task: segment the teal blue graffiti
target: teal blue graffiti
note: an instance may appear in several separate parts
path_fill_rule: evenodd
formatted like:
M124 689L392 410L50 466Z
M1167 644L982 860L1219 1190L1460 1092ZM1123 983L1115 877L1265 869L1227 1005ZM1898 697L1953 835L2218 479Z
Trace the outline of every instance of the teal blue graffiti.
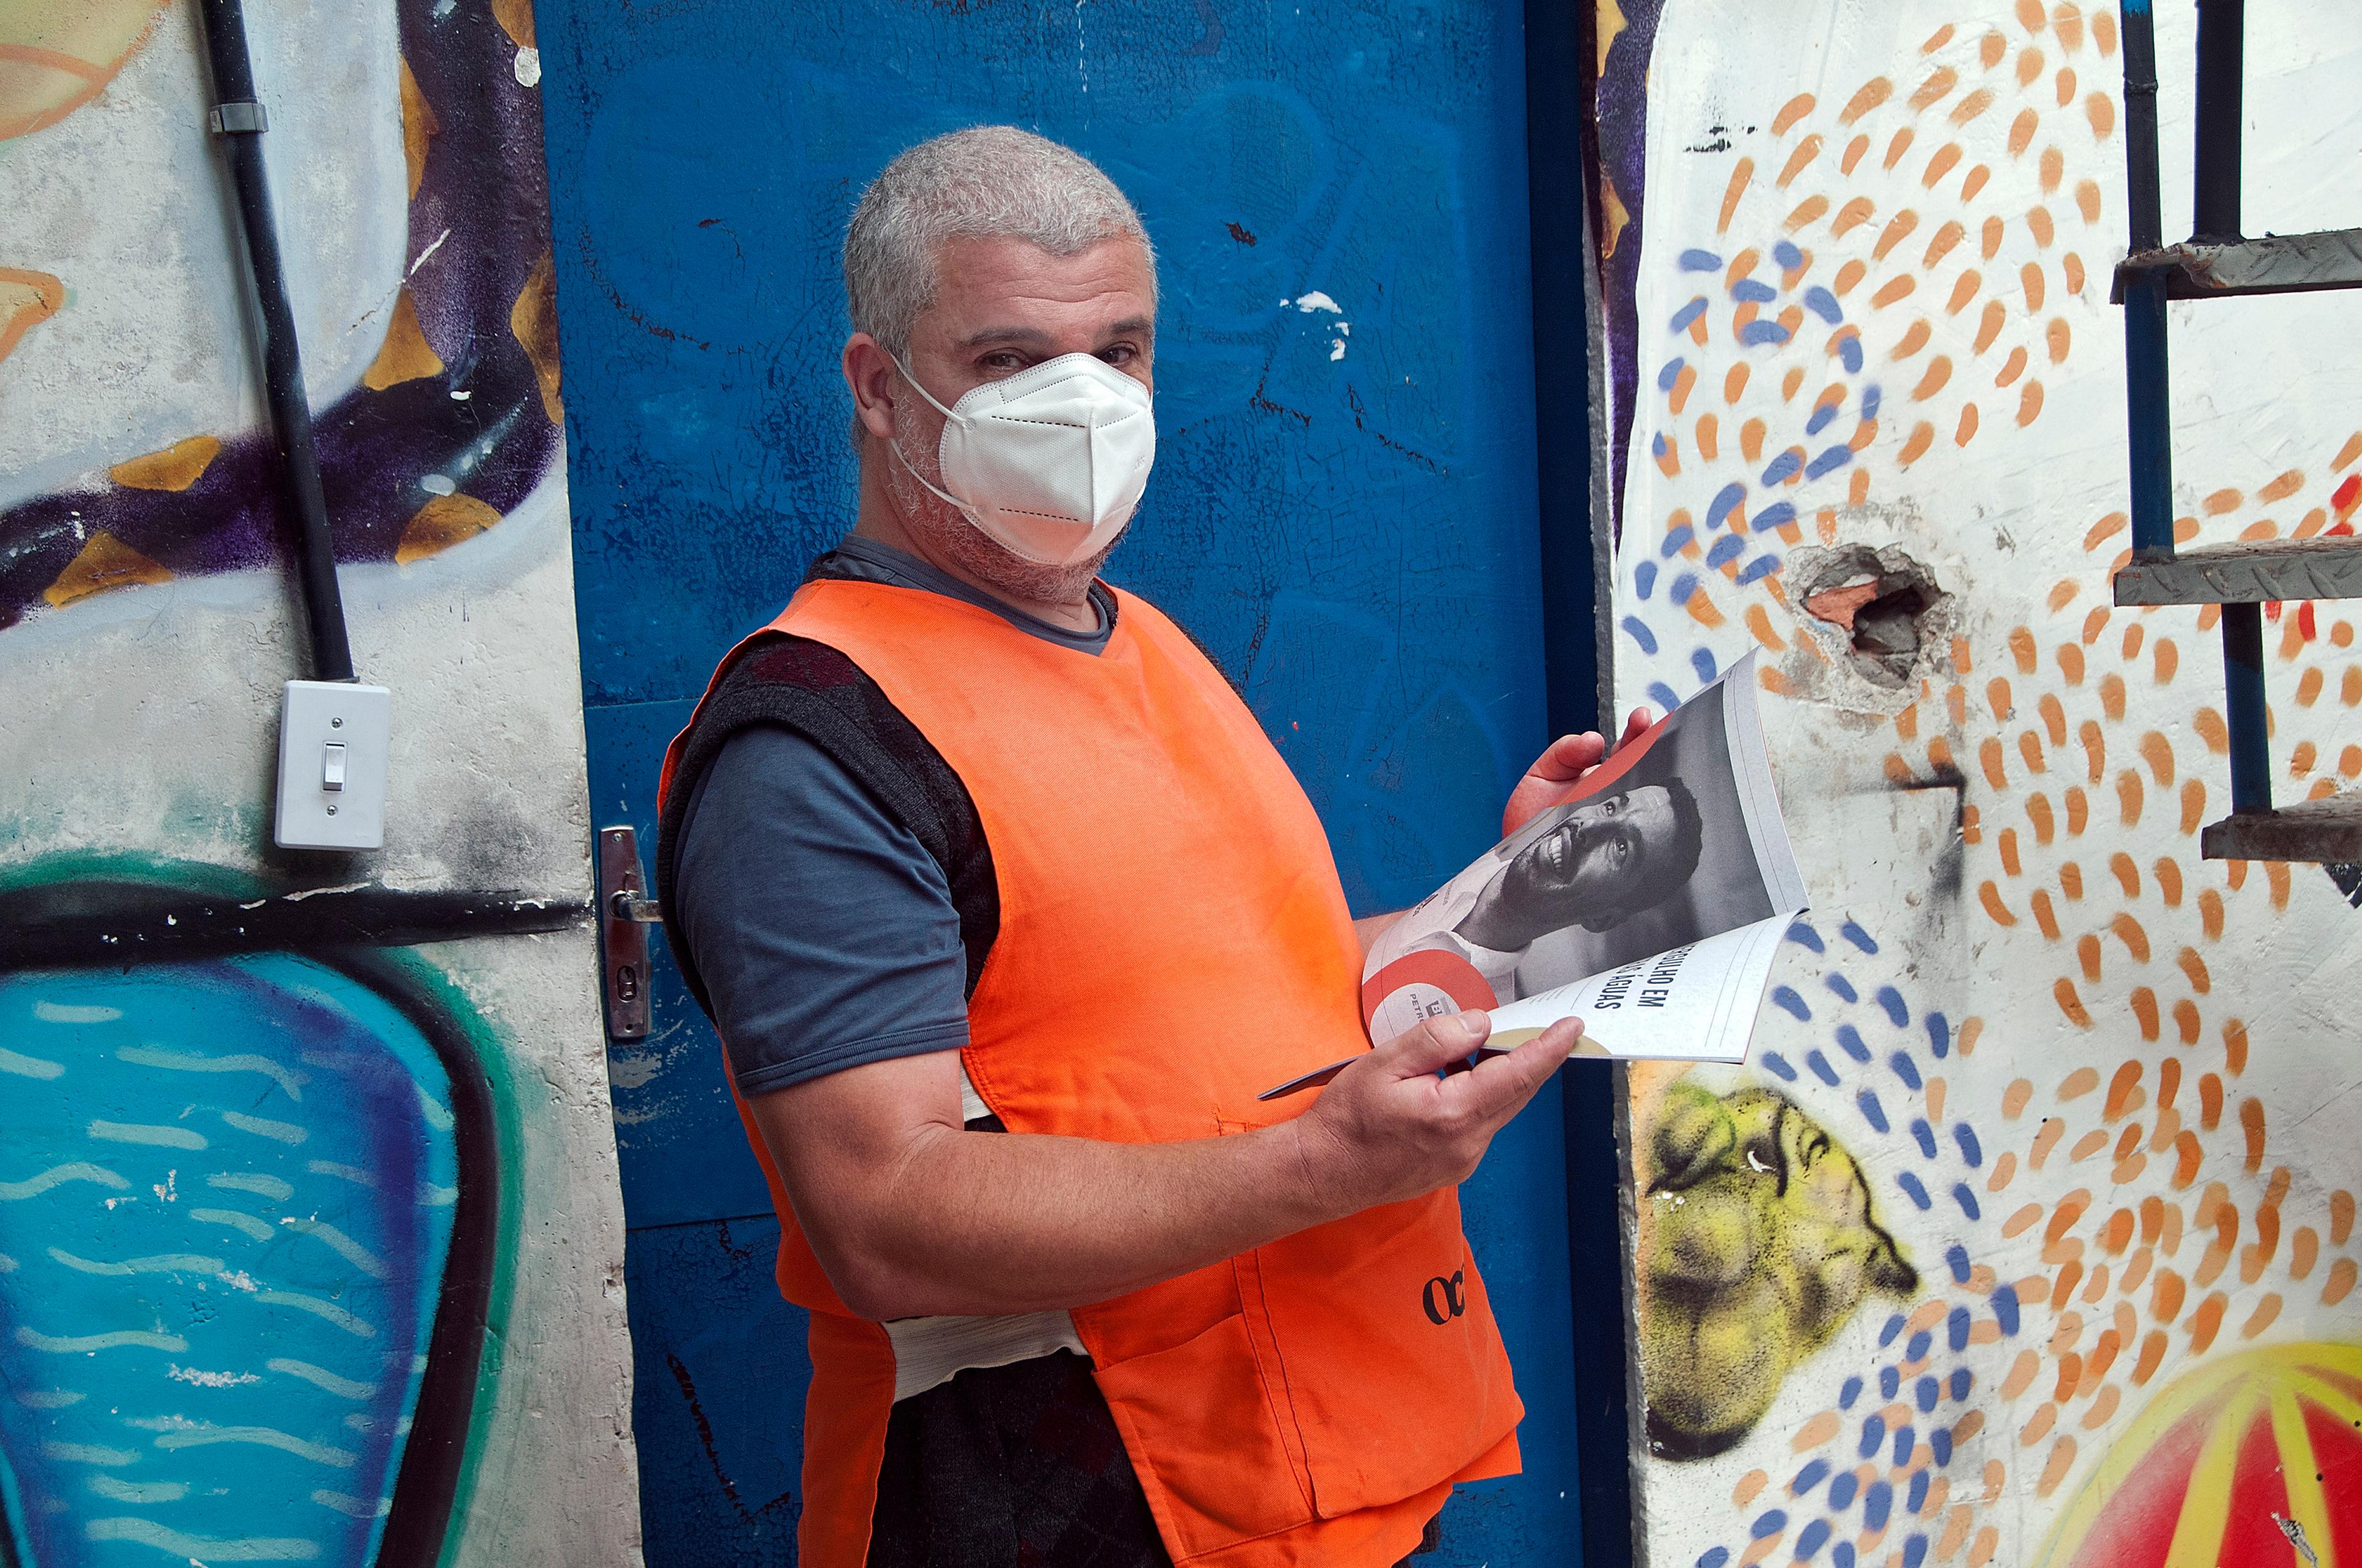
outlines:
M377 1560L425 1375L461 1179L447 1068L419 1027L382 996L338 969L286 954L105 971L78 970L0 977L0 1482L10 1546L24 1568L152 1568L165 1559L364 1564Z

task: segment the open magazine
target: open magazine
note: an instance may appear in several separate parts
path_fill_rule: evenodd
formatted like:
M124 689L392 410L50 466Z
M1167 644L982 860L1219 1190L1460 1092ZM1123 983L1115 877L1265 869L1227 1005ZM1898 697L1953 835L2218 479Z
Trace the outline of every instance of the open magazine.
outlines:
M1773 793L1755 698L1753 653L1582 778L1573 797L1539 815L1407 912L1374 944L1363 969L1362 1009L1373 1040L1389 1040L1426 1018L1473 1008L1492 1014L1489 1050L1513 1049L1562 1017L1579 1017L1585 1026L1576 1055L1730 1062L1742 1061L1778 944L1805 903L1805 889ZM1342 1062L1266 1092L1266 1099L1327 1081Z

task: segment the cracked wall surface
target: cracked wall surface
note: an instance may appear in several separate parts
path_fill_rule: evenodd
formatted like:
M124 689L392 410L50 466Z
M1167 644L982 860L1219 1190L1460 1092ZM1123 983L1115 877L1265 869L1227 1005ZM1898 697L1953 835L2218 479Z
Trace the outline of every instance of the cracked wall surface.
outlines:
M272 182L359 678L392 690L386 847L348 856L270 848L278 701L306 653L281 557L279 500L225 177L203 125L207 89L193 6L96 0L75 7L0 6L0 57L34 62L0 81L0 1556L43 1564L205 1561L619 1565L639 1559L620 1199L595 983L581 714L533 20L522 0L294 0L248 6Z
M1792 933L1745 1066L1631 1072L1638 1535L1650 1568L1778 1562L2100 1566L2362 1562L2362 1335L2356 1331L2361 1066L2351 982L2362 948L2353 869L2201 859L2198 830L2228 809L2228 757L2213 611L2114 608L2108 579L2128 557L2121 324L2106 294L2126 237L2120 40L2114 7L2021 0L1886 6L1601 1L1597 90L1619 698L1669 704L1758 648L1767 736L1815 907ZM2356 300L2334 294L2172 307L2177 531L2182 542L2352 535L2362 499L2362 370L2321 348L2362 330ZM2246 219L2255 233L2362 222L2351 93L2362 28L2345 6L2258 7L2248 18ZM2328 602L2268 609L2274 789L2284 802L2354 790L2362 775L2362 678L2351 609ZM2182 4L2158 7L2168 234L2187 232L2193 23Z

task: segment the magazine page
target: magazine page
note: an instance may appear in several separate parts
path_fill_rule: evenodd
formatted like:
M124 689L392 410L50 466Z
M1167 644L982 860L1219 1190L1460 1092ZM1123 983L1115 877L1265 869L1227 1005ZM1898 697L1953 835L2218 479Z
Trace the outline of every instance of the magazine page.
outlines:
M1739 1063L1744 1060L1779 946L1801 907L1621 966L1616 969L1489 1010L1491 1033L1477 1055L1500 1055L1531 1040L1562 1018L1578 1017L1585 1025L1573 1056ZM1270 1101L1325 1085L1354 1059L1348 1057L1275 1086L1257 1098ZM1436 1011L1452 1010L1447 1000Z
M1562 1018L1579 1018L1585 1027L1575 1055L1738 1063L1743 1061L1777 949L1798 910L1618 966L1616 970L1494 1009L1488 1047L1507 1050L1528 1042Z
M1807 899L1773 792L1755 701L1755 665L1752 652L1584 777L1569 800L1542 812L1409 911L1374 944L1365 966L1362 1001L1373 1040L1386 1039L1440 1011L1499 1007L1548 993L1800 910Z

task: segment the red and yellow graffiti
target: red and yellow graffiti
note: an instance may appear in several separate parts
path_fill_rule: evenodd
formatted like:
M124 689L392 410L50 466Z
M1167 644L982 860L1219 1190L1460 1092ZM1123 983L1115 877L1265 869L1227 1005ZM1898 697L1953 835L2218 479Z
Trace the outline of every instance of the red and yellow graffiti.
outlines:
M2358 1568L2362 1563L2362 1346L2295 1342L2210 1361L2160 1392L2081 1486L2038 1561L2039 1568L2197 1568L2296 1562L2315 1568Z

